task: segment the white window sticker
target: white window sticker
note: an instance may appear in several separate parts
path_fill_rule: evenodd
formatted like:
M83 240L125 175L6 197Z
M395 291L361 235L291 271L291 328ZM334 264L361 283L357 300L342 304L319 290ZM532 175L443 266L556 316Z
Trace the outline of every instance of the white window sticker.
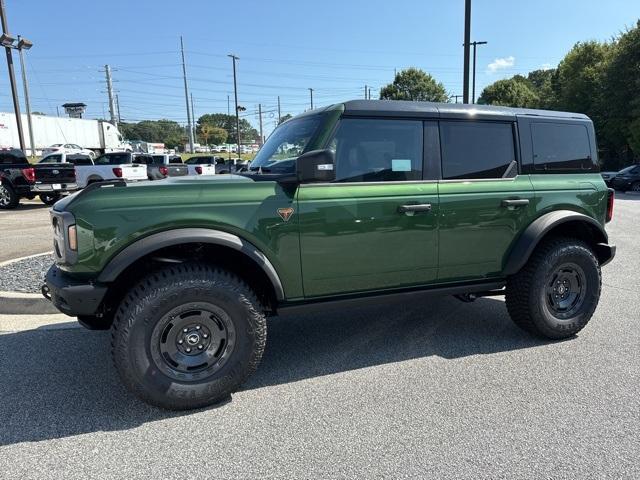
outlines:
M334 169L334 165L332 164L318 164L317 167L318 170L332 170Z
M392 171L397 172L409 172L412 170L411 165L411 160L409 159L392 159Z

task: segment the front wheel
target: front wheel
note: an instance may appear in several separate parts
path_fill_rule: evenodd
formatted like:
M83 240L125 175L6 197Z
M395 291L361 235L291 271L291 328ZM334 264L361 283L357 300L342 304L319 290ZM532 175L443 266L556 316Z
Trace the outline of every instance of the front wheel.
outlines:
M521 328L535 335L552 339L563 339L574 335L585 327L591 318L598 304L601 288L601 273L598 261L587 244L580 240L567 238L557 238L544 241L534 252L528 262L522 270L508 279L506 291L506 306L513 321Z
M61 195L57 193L47 193L43 194L40 194L39 197L40 199L45 205L50 206L56 203L61 197Z
M636 192L640 192L640 182L634 182L631 187L631 191Z
M117 369L126 387L145 402L165 409L182 410L203 407L229 398L258 366L266 342L266 320L257 297L245 283L233 274L220 269L204 265L187 263L167 267L147 276L125 296L116 313L112 329L112 354Z

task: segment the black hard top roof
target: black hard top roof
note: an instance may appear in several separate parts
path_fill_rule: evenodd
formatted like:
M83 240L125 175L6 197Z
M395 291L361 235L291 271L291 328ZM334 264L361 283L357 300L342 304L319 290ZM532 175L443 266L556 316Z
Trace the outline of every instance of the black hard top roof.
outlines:
M585 114L565 112L486 105L424 102L410 101L378 100L351 100L343 103L345 115L356 115L400 117L472 118L491 120L515 120L516 116L527 116L589 120Z

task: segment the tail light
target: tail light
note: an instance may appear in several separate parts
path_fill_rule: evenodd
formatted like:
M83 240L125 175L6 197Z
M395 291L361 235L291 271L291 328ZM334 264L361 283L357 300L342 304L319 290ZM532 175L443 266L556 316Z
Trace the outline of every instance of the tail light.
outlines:
M168 168L165 166L160 166L159 168L159 172L164 176L168 176L169 170L168 172Z
M610 222L612 220L613 216L614 207L615 193L614 189L609 188L611 189L608 189L607 208L606 215L606 222Z
M200 166L196 166L195 169L196 173L198 174L202 174L202 167Z
M32 167L28 167L30 168L26 168L22 169L22 173L26 180L30 183L35 183L35 169Z
M112 169L115 176L119 178L120 178L124 175L123 174L122 168L118 167L116 167Z

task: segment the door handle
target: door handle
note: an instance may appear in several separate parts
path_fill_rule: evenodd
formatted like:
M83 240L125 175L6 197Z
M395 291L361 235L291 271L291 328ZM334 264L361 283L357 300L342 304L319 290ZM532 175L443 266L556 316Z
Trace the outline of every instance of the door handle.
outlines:
M525 206L529 204L529 199L507 199L502 201L502 206L505 207L514 207Z
M403 213L407 215L412 215L416 213L423 212L429 212L431 209L431 204L412 204L408 205L402 205L398 206L398 213Z

